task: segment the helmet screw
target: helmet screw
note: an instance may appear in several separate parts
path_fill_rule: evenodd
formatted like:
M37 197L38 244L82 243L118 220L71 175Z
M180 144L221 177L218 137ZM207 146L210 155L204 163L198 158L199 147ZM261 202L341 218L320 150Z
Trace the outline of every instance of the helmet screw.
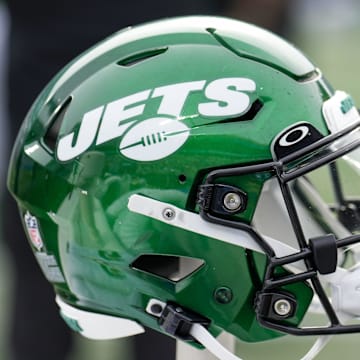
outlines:
M162 214L164 218L164 219L168 220L172 220L175 216L176 215L175 211L171 208L165 208L162 213Z
M274 303L273 307L276 314L280 316L287 316L291 313L292 309L292 304L286 299L279 299Z
M233 192L229 192L224 196L223 203L225 208L229 211L233 212L238 210L242 207L243 203L241 196L238 194Z
M152 304L150 309L152 313L157 315L161 314L162 310L163 312L163 307L159 304L153 303L155 304Z
M221 304L227 304L231 302L233 298L233 294L231 289L227 287L220 287L215 290L214 297L217 302Z

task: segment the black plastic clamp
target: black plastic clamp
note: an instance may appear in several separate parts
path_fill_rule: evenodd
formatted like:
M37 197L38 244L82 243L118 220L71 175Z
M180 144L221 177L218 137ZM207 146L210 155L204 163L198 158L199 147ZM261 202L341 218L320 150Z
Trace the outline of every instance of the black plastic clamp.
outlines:
M160 317L158 321L161 328L167 333L173 336L182 340L189 341L196 341L190 334L190 330L193 324L197 323L207 327L210 325L210 321L204 317L192 311L183 308L176 304L168 303L162 312Z
M286 292L259 292L256 297L255 307L257 315L261 316L260 317L277 321L287 319L294 316L295 312L296 314L297 304L296 299L290 293Z
M222 184L206 184L201 186L200 184L197 198L197 202L203 211L227 216L238 213L242 212L246 209L247 203L247 194L238 188L230 185ZM233 212L224 206L224 199L226 195L231 193L237 195L240 200L240 205Z
M337 263L337 250L336 239L333 234L329 234L322 236L316 237L309 239L309 245L312 252L314 265L317 271L321 274L328 274L332 273L336 271Z

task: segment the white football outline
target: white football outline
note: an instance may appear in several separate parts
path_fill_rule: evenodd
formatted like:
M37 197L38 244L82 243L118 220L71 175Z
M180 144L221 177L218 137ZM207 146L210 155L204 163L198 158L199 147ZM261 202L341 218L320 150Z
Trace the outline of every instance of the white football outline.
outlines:
M172 154L182 147L188 138L190 130L183 122L167 117L153 117L140 122L130 128L123 136L119 146L119 150L122 155L130 159L140 161L153 161L162 159Z

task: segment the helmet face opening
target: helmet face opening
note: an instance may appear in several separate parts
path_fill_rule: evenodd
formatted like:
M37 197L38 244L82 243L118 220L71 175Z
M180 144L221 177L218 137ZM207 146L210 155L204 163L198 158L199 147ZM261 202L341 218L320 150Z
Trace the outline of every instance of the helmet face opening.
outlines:
M334 92L309 60L289 44L264 30L233 20L209 17L190 17L155 22L118 33L98 44L65 67L40 94L25 120L13 150L8 179L8 187L17 201L31 247L46 277L54 286L65 317L77 329L84 328L89 336L101 338L101 334L91 329L102 313L104 323L122 327L129 319L133 333L141 332L145 326L167 333L165 314L178 321L177 306L185 310L180 321L195 319L215 335L224 330L245 341L254 342L275 338L287 334L324 334L360 331L360 325L345 325L346 320L360 315L356 292L359 255L360 197L359 115L350 97L342 91ZM311 328L303 325L303 320L317 302L329 323ZM179 337L196 344L187 332ZM106 338L127 332L106 332Z
M274 147L281 145L281 140L298 130L297 141L287 142L285 146L297 145L295 151L268 163L227 169L213 170L205 179L205 183L200 188L206 189L206 194L200 189L200 212L203 218L208 221L249 231L254 237L266 255L268 262L262 289L258 292L257 317L264 326L293 334L327 334L360 330L360 326L341 324L321 282L319 275L326 275L336 272L337 268L345 263L345 255L350 251L345 247L352 244L352 250L356 255L357 244L360 240L359 231L359 187L353 186L359 181L359 157L360 151L359 124L358 115L351 126L335 134L323 137L316 132L312 142L311 136L315 133L312 127L304 123L287 130L275 140ZM295 298L284 292L284 286L306 281L310 281L330 322L330 326L295 327L287 325L284 319L293 317L297 304ZM253 217L253 227L237 221L230 211L225 216L219 209L218 203L225 202L225 198L218 199L219 191L207 191L220 186L229 187L223 183L232 184L227 191L236 194L236 183L240 184L241 192L247 193L247 184L255 184L257 179L261 179L263 184ZM275 239L289 246L294 251L287 254L279 253L273 248L271 239ZM285 303L288 310L284 316L273 309L280 302ZM289 275L278 271L280 265L295 272ZM304 138L306 142L305 147L297 146Z
M286 179L305 239L331 233L338 239L357 234L359 225L358 208L359 189L353 184L358 180L359 163L358 134L356 130L318 150L294 160L291 165L285 164L281 179ZM261 233L273 237L298 248L296 236L289 217L282 216L285 212L286 204L281 195L281 188L274 177L265 182L260 195L253 220L255 228ZM271 220L267 215L273 210ZM269 221L274 221L271 226Z

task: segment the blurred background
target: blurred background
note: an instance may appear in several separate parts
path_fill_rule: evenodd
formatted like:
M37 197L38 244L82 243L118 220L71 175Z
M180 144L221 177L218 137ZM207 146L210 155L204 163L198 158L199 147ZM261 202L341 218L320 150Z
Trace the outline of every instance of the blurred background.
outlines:
M320 68L334 88L344 90L351 93L359 107L360 101L360 74L359 70L360 50L359 42L360 30L360 2L355 0L277 0L247 1L236 0L227 2L228 6L212 6L202 12L199 6L188 13L220 13L259 24L283 35L304 52ZM16 37L12 37L12 45L9 39L11 17L8 4L0 0L0 169L1 191L5 186L5 177L7 165L7 150L10 146L9 125L9 90L8 83L9 65L13 60L9 53L10 48L14 51L14 41L19 41ZM14 255L11 256L5 243L7 239L0 239L0 360L16 359L10 356L10 340L13 316L12 310L19 294L14 291L15 275ZM304 355L313 342L315 338L286 338L255 345L237 343L238 356L248 359L259 359L266 356L266 360L297 359ZM74 341L66 360L95 359L109 360L132 359L132 351L128 340L93 342L74 335ZM336 336L317 359L357 359L360 335ZM14 1L16 21L22 18L27 18L27 22L41 22L46 24L40 9L33 11L38 14L34 20L28 13L29 3L22 9L21 2ZM28 331L29 338L35 339L37 347L43 346L43 338ZM4 204L0 209L0 227L4 227L4 216L8 209ZM19 78L19 88L26 87L26 78ZM42 360L29 354L24 359L33 359ZM59 66L65 65L66 55L62 64L59 60ZM28 100L29 104L34 100L31 95ZM27 311L32 312L32 306L29 305ZM121 21L119 28L126 26ZM153 349L154 352L161 352L161 349ZM31 290L26 295L32 297ZM25 327L32 329L31 324ZM79 45L79 52L83 49Z

